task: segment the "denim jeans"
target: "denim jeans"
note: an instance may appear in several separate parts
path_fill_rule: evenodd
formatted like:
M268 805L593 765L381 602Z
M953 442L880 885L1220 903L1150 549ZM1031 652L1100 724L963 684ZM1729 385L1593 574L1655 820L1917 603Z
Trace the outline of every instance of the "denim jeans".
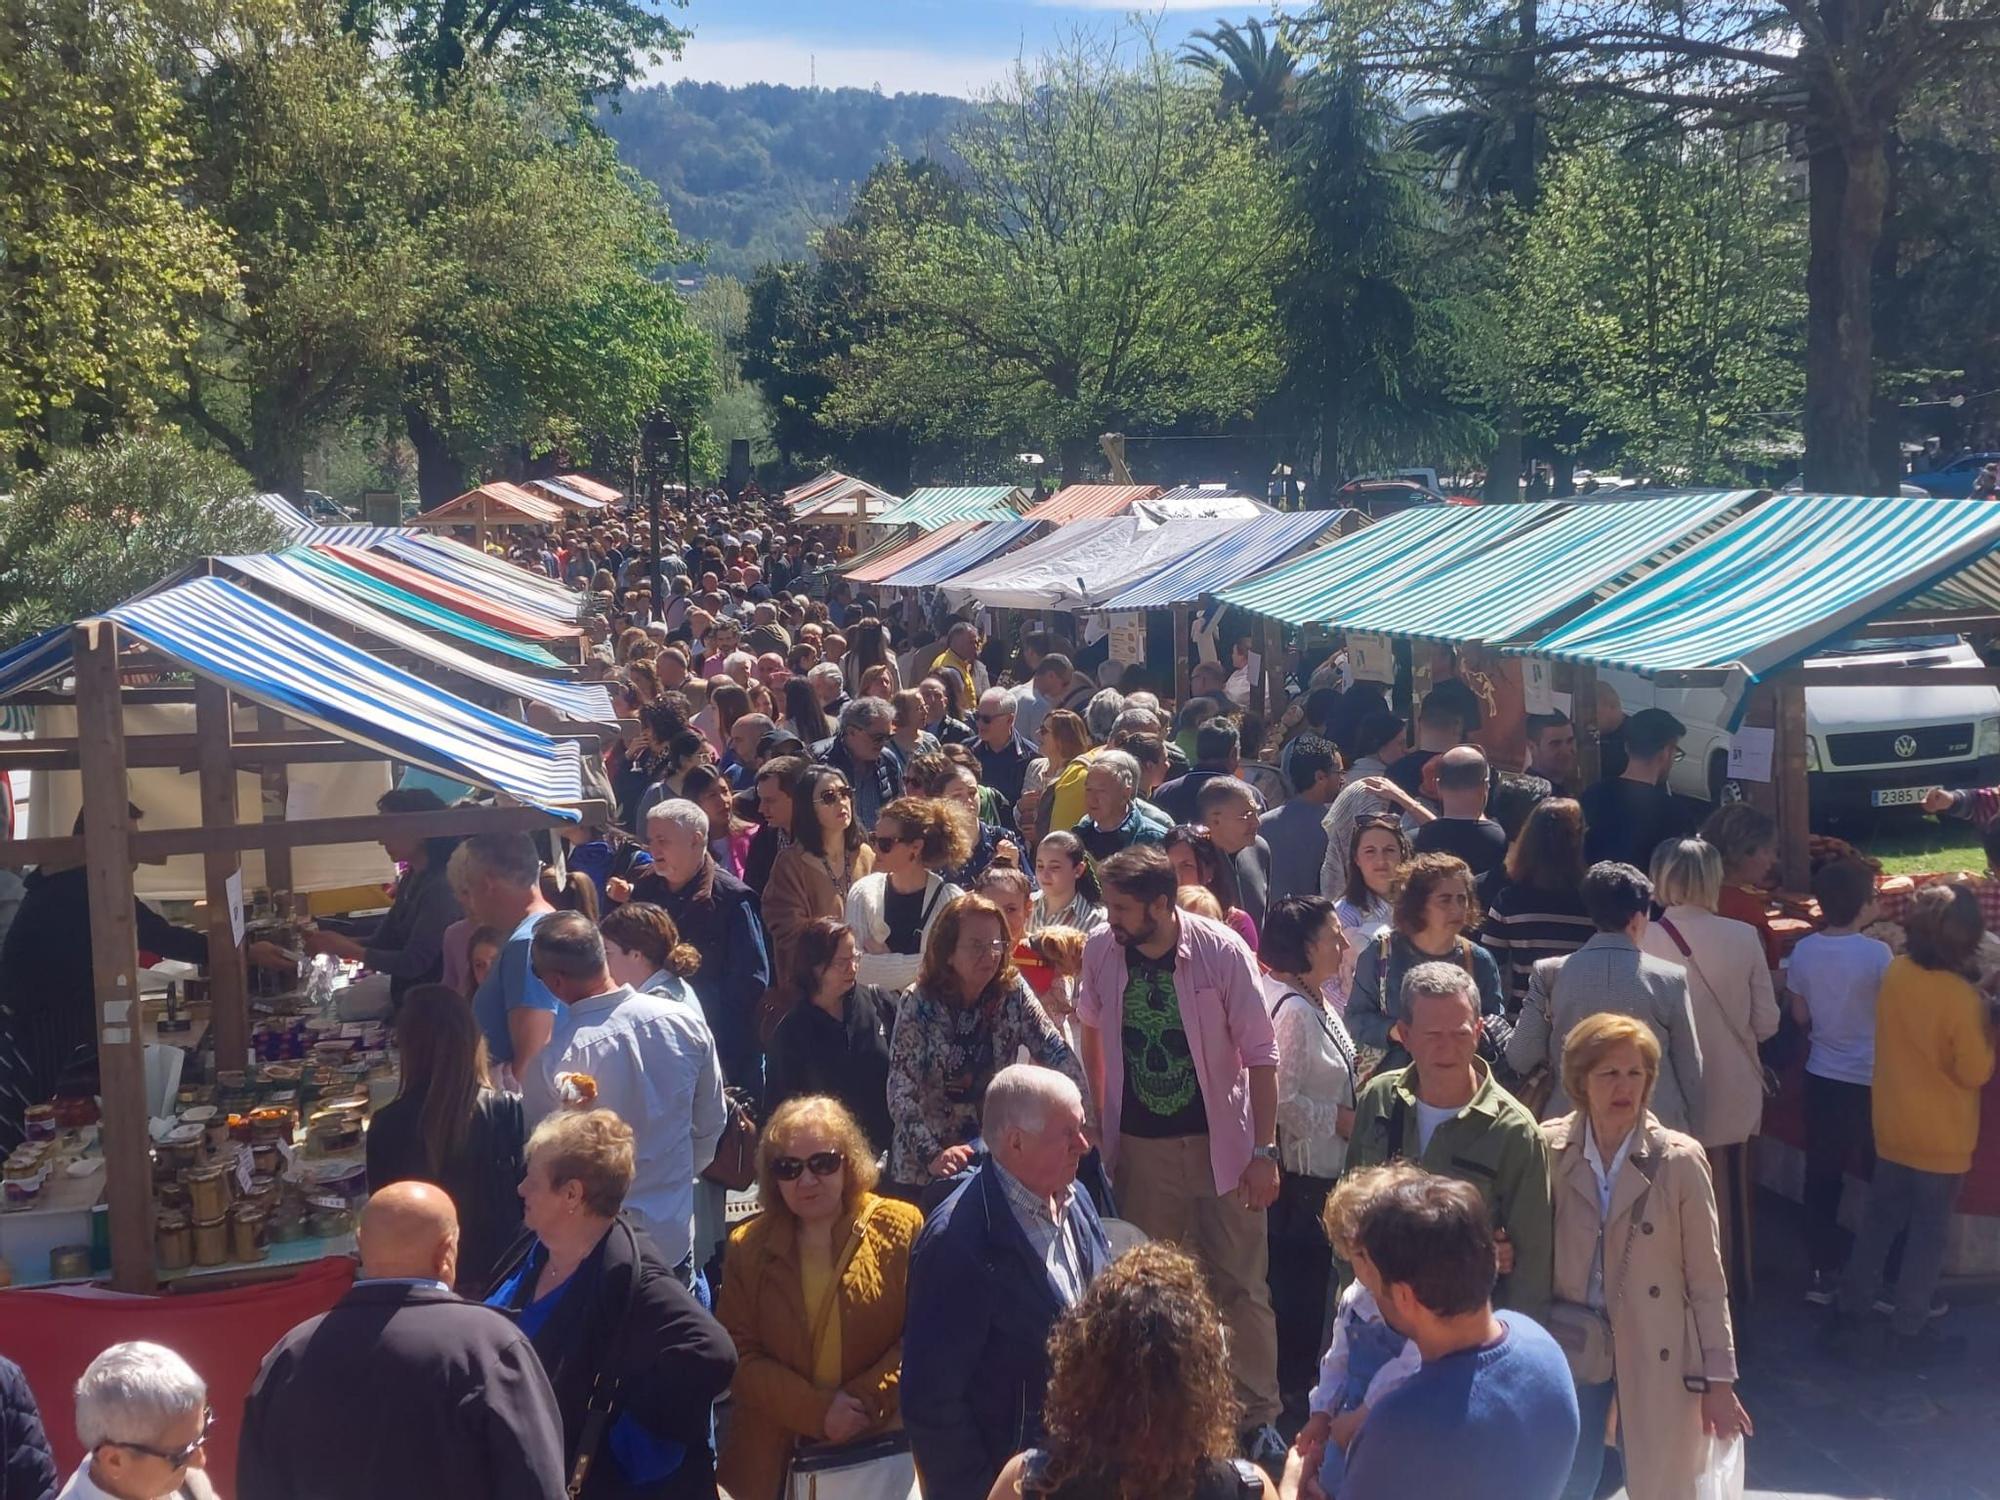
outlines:
M1964 1174L1934 1174L1885 1160L1878 1160L1862 1223L1854 1245L1840 1293L1841 1310L1850 1316L1864 1313L1874 1301L1896 1235L1908 1231L1901 1270L1896 1282L1892 1326L1898 1334L1913 1336L1924 1331L1934 1290L1941 1275L1947 1226Z
M1605 1434L1616 1390L1615 1380L1591 1384L1577 1383L1576 1390L1580 1419L1579 1436L1570 1476L1561 1494L1560 1500L1593 1500L1602 1474L1606 1449Z

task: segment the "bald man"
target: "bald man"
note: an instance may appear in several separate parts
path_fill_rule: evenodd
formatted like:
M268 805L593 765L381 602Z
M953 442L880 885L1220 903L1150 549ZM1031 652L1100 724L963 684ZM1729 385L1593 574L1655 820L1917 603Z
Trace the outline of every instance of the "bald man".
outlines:
M453 1294L459 1230L451 1199L430 1183L400 1182L371 1197L358 1228L361 1277L333 1309L294 1328L267 1355L246 1401L236 1487L241 1500L559 1500L565 1493L562 1420L550 1385L532 1345L506 1316Z

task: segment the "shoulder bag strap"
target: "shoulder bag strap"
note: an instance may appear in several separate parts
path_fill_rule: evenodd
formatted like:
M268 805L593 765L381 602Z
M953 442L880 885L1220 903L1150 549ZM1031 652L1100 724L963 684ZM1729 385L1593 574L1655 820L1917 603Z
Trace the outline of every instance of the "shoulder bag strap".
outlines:
M808 1351L816 1351L828 1320L839 1301L840 1280L864 1239L867 1226L876 1206L871 1204L856 1219L845 1246L832 1265L827 1290L816 1312L809 1330Z
M1287 989L1271 1010L1274 1021L1288 999L1297 998L1313 1015L1321 1029L1343 1061L1348 1075L1348 1104L1342 1107L1353 1109L1358 1102L1358 1083L1355 1075L1358 1065L1352 1041L1344 1035L1344 1028L1335 1024L1323 1001L1317 1001L1297 989Z
M1706 975L1692 949L1676 926L1669 918L1662 916L1657 923L1675 945L1683 957L1685 967L1700 978L1712 995L1719 997L1719 993ZM1766 1067L1752 1040L1737 1029L1733 1019L1719 1002L1715 1008L1726 1029L1746 1054L1760 1080L1766 1072Z
M579 1500L597 1451L607 1430L622 1381L622 1362L638 1297L638 1286L643 1269L636 1238L622 1217L614 1222L614 1232L623 1231L632 1251L633 1271L625 1302L595 1376L587 1404L567 1489L570 1500Z

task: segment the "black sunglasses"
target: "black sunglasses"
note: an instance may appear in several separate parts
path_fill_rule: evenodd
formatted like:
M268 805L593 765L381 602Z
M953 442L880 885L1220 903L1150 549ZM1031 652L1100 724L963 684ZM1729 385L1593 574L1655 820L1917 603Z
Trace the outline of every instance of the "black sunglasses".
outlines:
M989 714L976 712L975 717L980 724L990 724L1012 716L1006 713Z
M852 795L851 787L843 786L831 786L819 792L818 801L827 805L833 805L850 800Z
M844 1166L844 1155L837 1151L821 1151L804 1158L789 1156L774 1158L771 1164L772 1176L781 1183L797 1181L808 1169L816 1177L824 1178L832 1176Z
M177 1450L168 1451L141 1444L113 1440L108 1446L116 1446L154 1458L177 1468L186 1466L195 1454L204 1447L210 1436L216 1420L213 1409L204 1407L203 1425L200 1433L194 1441Z
M886 853L899 845L903 840L899 835L877 833L872 836L871 842L877 851Z

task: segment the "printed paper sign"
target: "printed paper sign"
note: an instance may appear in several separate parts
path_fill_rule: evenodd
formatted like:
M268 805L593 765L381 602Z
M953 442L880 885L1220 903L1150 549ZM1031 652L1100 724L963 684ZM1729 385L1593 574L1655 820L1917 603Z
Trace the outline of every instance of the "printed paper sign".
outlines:
M1354 680L1388 684L1394 682L1395 666L1393 645L1387 636L1351 631L1346 638L1349 670Z
M1546 715L1555 711L1555 696L1553 691L1551 664L1545 660L1534 658L1524 658L1522 667L1525 707L1527 714Z
M1766 783L1771 782L1776 732L1770 728L1745 727L1737 729L1732 737L1727 773L1731 779Z
M1145 661L1146 645L1146 626L1143 611L1113 613L1108 617L1110 637L1109 655L1112 660L1125 664L1141 664Z

